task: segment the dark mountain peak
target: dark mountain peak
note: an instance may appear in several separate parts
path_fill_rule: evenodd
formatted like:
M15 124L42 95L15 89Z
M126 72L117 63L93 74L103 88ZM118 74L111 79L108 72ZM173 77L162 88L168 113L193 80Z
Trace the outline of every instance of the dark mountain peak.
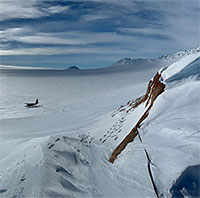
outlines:
M71 66L66 69L68 70L80 70L80 68L76 66Z

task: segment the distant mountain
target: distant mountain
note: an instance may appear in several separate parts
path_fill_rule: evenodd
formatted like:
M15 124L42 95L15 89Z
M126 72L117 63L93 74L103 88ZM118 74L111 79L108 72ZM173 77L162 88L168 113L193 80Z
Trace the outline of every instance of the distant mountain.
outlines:
M80 68L76 66L71 66L66 69L68 70L80 70Z
M118 65L126 64L130 64L142 62L153 61L156 59L151 59L137 58L132 59L127 57L126 57L122 59L113 64L114 65L120 64Z

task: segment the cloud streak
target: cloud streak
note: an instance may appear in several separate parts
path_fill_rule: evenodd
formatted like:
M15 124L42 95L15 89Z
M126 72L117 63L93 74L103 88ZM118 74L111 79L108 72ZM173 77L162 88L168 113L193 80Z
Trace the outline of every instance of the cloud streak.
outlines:
M130 50L126 49L128 50L117 49L115 50L107 48L103 50L101 49L103 48L93 47L92 48L86 47L72 47L68 48L64 47L43 47L41 48L21 48L17 50L1 50L1 55L51 55L68 54L66 55L73 54L99 54L103 55L108 54L121 54L125 55L128 53L130 53Z
M0 21L6 20L17 19L25 19L30 18L28 19L38 18L51 15L51 14L55 14L64 12L70 9L70 7L68 6L63 6L59 5L55 6L48 6L48 4L44 7L41 6L42 2L42 0L21 0L17 1L9 0L1 0L0 3L0 10L1 8L0 17Z
M71 8L68 6L63 6L57 5L59 6L53 6L46 8L43 9L45 12L53 14L65 12L69 10Z
M12 28L6 30L0 31L1 39L1 41L16 41L24 43L35 44L53 44L74 45L95 44L101 43L124 42L124 43L131 42L135 40L132 36L124 35L114 32L95 32L77 31L73 31L58 33L39 33L37 32L33 33L32 29L22 28ZM33 34L27 36L31 31L32 33Z

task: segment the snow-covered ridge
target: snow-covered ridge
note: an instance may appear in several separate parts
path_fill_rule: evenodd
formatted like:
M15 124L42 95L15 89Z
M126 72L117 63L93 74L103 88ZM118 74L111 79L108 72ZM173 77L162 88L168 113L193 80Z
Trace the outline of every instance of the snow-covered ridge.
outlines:
M195 48L188 50L181 51L174 54L164 55L157 58L148 59L146 58L132 58L134 59L127 57L126 57L118 61L111 66L123 65L139 63L151 62L162 61L174 62L177 61L182 58L191 54L195 54L200 52L200 47L197 48Z
M199 59L200 53L195 51L195 53L190 53L168 67L161 69L149 83L146 93L143 97L138 98L137 100L129 101L126 106L121 106L118 110L119 113L132 114L132 118L137 117L137 120L133 120L133 126L129 133L126 134L122 140L113 151L109 159L111 163L118 161L117 157L124 154L131 150L126 148L130 148L130 144L137 144L138 140L145 145L149 142L148 138L154 141L150 134L146 139L145 133L149 133L153 135L156 130L157 132L155 137L158 142L160 136L161 138L163 135L161 128L166 127L166 133L164 136L171 136L181 142L179 135L186 134L189 138L194 134L198 136L198 130L194 130L193 134L190 131L193 131L190 126L183 129L175 131L170 135L170 131L179 126L174 126L170 127L171 122L158 129L159 123L162 119L159 117L163 117L166 119L172 119L172 116L179 117L178 112L185 118L184 122L190 122L187 113L190 114L187 108L191 108L191 104L190 94L193 93L192 100L194 101L192 115L199 116L198 110L199 99L197 88L199 82L197 78L192 78L199 74L200 68ZM179 194L182 194L177 190L183 190L176 186L178 185L172 187L168 192L170 191L171 195L167 193L164 189L166 189L166 183L173 182L171 180L174 176L172 173L172 178L166 175L165 181L158 175L162 173L160 171L169 172L159 166L159 171L153 167L163 163L152 161L152 157L147 146L144 146L144 150L146 154L148 165L148 172L156 197L175 197ZM187 170L187 166L192 167L191 165L200 164L200 161L195 159L196 154L189 150L183 152L189 153L190 159L194 159L187 161L185 158L184 163L186 163L185 168ZM188 196L195 195L199 195L196 190L188 192L187 187L192 188L191 184L187 186L183 184L185 188L183 193ZM169 78L170 79L174 76L180 76L172 79L178 81L182 80L182 83L178 83L174 82L172 87L166 87ZM159 121L156 126L153 125L154 119ZM188 140L184 138L185 141L192 144L193 140ZM183 164L179 164L178 167L183 170ZM156 160L161 160L163 157L163 153L158 159ZM198 128L197 119L194 126ZM199 172L199 168L196 168L196 174ZM169 106L174 106L175 103L175 109L169 107ZM195 150L200 148L194 145ZM187 111L183 113L183 109L187 109ZM171 170L176 175L175 170ZM168 102L165 101L170 97ZM180 100L186 101L181 103ZM162 122L167 123L164 119ZM186 78L190 78L187 82ZM148 128L152 129L150 132ZM112 115L115 116L116 112ZM138 112L140 116L138 118ZM152 173L154 169L154 174ZM166 155L165 151L164 155Z
M159 57L159 59L164 59L168 60L179 59L183 57L191 54L195 54L200 52L200 47L196 47L198 48L195 48L188 50L181 51L174 54L171 54Z
M160 80L161 78L161 74L159 73L157 73L153 79L154 80L150 80L147 90L145 95L135 102L131 104L132 103L128 104L128 106L132 106L132 109L136 108L141 105L142 105L144 109L139 118L138 121L130 132L116 148L113 152L109 160L112 164L120 153L125 149L128 144L134 140L137 135L139 135L139 129L141 126L141 125L148 116L151 109L157 97L164 92L165 86Z
M124 57L126 58L121 59L112 65L115 65L120 64L118 65L128 64L140 62L153 61L156 59L152 59L140 58L136 58L132 59L128 57Z
M129 143L133 141L135 137L139 134L138 129L139 129L141 125L148 116L150 111L153 106L153 104L159 95L163 93L165 89L166 83L165 81L175 75L176 75L186 67L188 66L200 57L200 52L199 48L195 50L189 50L183 51L186 53L179 53L175 54L175 58L178 54L178 56L183 56L180 60L172 64L166 68L161 68L160 70L155 76L152 80L150 80L148 85L147 90L144 96L139 98L139 99L132 102L128 102L126 108L122 107L117 110L120 112L126 110L127 114L131 109L134 109L141 105L145 105L144 107L144 111L136 124L131 131L124 139L116 148L113 152L110 158L110 162L113 163L117 157L125 148ZM199 66L199 72L200 70L200 64Z
M169 79L169 78L178 73L182 70L187 66L198 58L200 57L200 50L199 52L188 54L190 55L185 56L177 62L174 63L167 68L162 71L164 69L161 69L162 73L162 76L163 80Z

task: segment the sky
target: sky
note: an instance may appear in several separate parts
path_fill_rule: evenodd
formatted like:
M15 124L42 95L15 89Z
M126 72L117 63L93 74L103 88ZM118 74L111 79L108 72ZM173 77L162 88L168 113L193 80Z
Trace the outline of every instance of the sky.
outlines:
M58 0L0 0L0 65L6 65L40 67L66 68L72 66L77 66L83 69L98 68L108 66L125 57L138 58L152 58L200 46L200 0L154 0L147 0L143 1L139 0Z

